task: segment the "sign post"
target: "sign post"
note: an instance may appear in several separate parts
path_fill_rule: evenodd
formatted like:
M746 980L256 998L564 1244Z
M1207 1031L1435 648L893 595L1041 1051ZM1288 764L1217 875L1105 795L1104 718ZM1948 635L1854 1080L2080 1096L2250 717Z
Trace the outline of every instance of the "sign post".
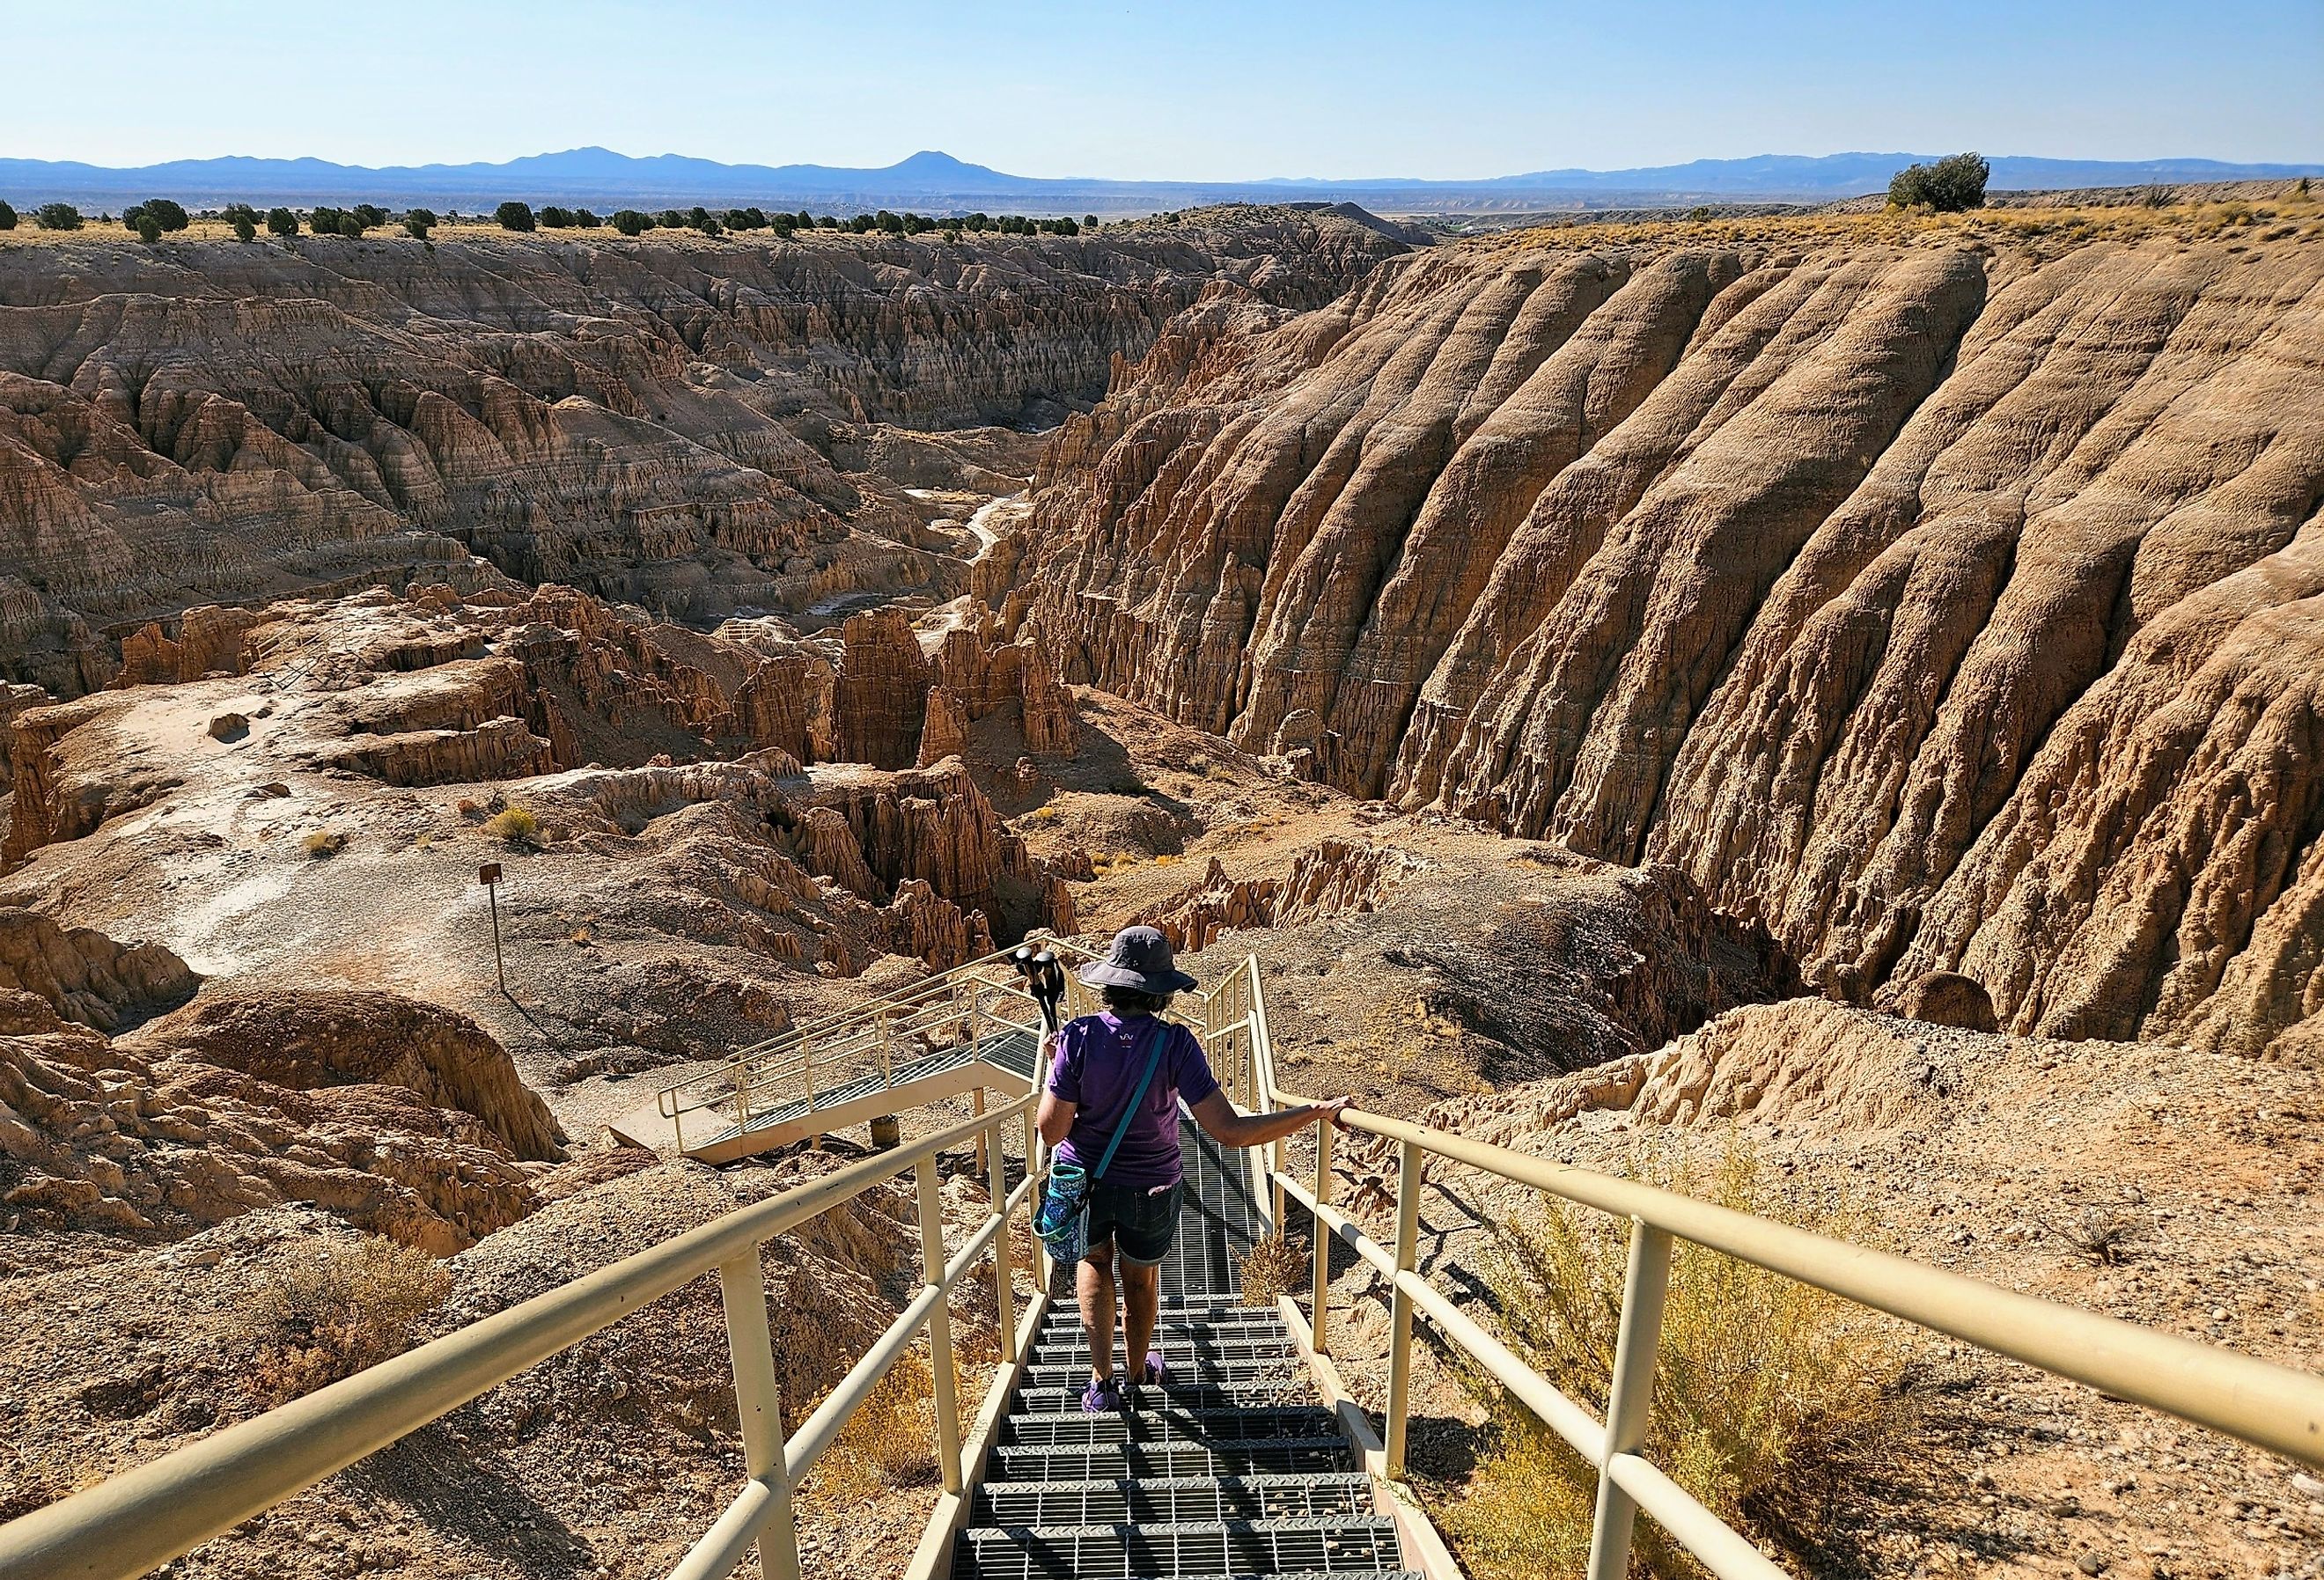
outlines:
M496 974L501 992L512 999L506 982L500 926L497 909L497 886L503 875L502 865L496 862L483 864L479 871L480 881L487 889L491 910Z

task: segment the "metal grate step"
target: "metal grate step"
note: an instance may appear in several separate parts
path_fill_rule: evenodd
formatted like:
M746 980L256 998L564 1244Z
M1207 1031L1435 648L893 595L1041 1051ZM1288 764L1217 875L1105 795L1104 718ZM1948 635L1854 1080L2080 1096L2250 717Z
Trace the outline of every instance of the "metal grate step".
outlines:
M971 1529L960 1534L954 1575L984 1580L1038 1580L1052 1576L1105 1577L1177 1576L1395 1571L1402 1562L1392 1521L1377 1517Z
M1305 1381L1286 1376L1256 1377L1229 1382L1174 1381L1164 1390L1148 1386L1138 1391L1136 1408L1141 1412L1163 1409L1213 1412L1253 1409L1310 1407L1315 1403L1314 1391ZM1025 1414L1068 1413L1079 1410L1087 1372L1077 1369L1071 1381L1019 1388L1011 1409Z
M1001 1443L1014 1446L1060 1446L1130 1442L1188 1442L1201 1444L1218 1438L1322 1437L1334 1431L1335 1418L1318 1405L1231 1410L1190 1410L1169 1408L1142 1409L1136 1414L1015 1413L1003 1418Z
M1162 1314L1162 1320L1154 1323L1157 1335L1193 1344L1221 1338L1259 1338L1262 1336L1290 1336L1290 1326L1286 1326L1281 1310L1250 1310L1244 1308L1216 1313ZM1081 1325L1081 1312L1054 1316L1041 1326L1041 1344L1058 1337L1069 1342L1089 1330ZM1120 1320L1115 1320L1115 1335L1123 1330Z
M1231 1296L1240 1293L1240 1261L1259 1238L1260 1217L1250 1193L1249 1165L1241 1154L1222 1150L1190 1120L1181 1117L1181 1152L1185 1185L1176 1245L1159 1273L1164 1296Z
M986 1484L977 1488L973 1519L978 1525L1049 1526L1357 1516L1373 1512L1372 1492L1368 1476L1354 1472L1314 1474L1103 1480Z
M1121 1441L995 1446L991 1462L991 1477L1002 1482L1074 1481L1092 1479L1167 1478L1306 1474L1344 1471L1351 1461L1345 1438L1319 1433L1306 1437L1250 1437L1225 1435L1198 1442Z
M1178 1344L1166 1340L1158 1346L1169 1364L1181 1367L1206 1363L1216 1365L1251 1367L1297 1363L1297 1354L1288 1335L1279 1338L1225 1339ZM1040 1367L1077 1366L1086 1370L1092 1353L1084 1335L1046 1342L1035 1350L1034 1363ZM1117 1357L1123 1354L1118 1336L1112 1351Z

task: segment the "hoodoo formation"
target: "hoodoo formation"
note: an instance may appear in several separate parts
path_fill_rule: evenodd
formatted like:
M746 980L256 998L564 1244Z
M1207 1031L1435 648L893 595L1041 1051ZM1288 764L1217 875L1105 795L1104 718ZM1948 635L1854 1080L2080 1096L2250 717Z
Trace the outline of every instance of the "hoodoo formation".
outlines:
M853 238L711 247L661 241L447 238L429 247L311 236L287 249L96 241L0 250L0 671L64 691L104 684L113 671L101 633L196 605L313 587L423 580L476 586L475 556L521 581L557 581L713 621L743 605L796 611L835 593L959 587L907 485L1001 483L1028 446L996 423L1038 429L1102 394L1114 358L1139 356L1170 315L1212 291L1300 309L1326 303L1404 242L1330 211L1226 209L1180 226L1125 226L1081 239Z
M669 1573L770 1461L755 1422L853 1409L793 1494L805 1572L931 1580L898 1534L953 1520L959 1580L1091 1573L1580 1577L1600 1482L1459 1358L1460 1327L1391 1281L1314 1242L1304 1207L1270 1237L1246 1150L1191 1150L1157 1404L1093 1423L1071 1270L1038 1286L1030 1239L988 1216L1040 1163L1025 1081L1044 1056L1016 945L1086 960L1120 928L1151 927L1202 985L1176 1000L1246 1107L1347 1095L1360 1112L1321 1171L1342 1237L1415 1235L1403 1263L1598 1412L1610 1391L1631 1225L1574 1232L1534 1177L1437 1159L1410 1180L1396 1123L1677 1190L2280 1368L2324 1366L2324 206L2285 185L2044 196L1984 211L1673 212L1467 235L1315 202L1032 227L598 226L236 238L218 216L176 233L0 231L0 1575L14 1580L9 1523L357 1371L684 1235L975 1119L912 1180L882 1178L759 1247L777 1405L752 1360L746 1249L406 1435L171 1560L187 1580L290 1575L622 1580ZM1646 1453L1792 1574L2299 1580L2324 1537L2324 1486L2282 1455L2036 1367L1681 1245ZM982 1478L948 1500L935 1444L998 1377ZM875 1385L859 1363L907 1310L952 1325L908 1340ZM1405 1490L1370 1474L1373 1424L1406 1455ZM1670 1548L1640 1545L1630 1574L1692 1577ZM1305 1130L1284 1143L1301 1191L1323 1165ZM1330 1361L1303 1360L1321 1270Z

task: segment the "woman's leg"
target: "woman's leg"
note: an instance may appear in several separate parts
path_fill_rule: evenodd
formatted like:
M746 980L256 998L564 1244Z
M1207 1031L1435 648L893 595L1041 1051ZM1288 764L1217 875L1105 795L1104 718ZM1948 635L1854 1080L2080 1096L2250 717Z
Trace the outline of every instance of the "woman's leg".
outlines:
M1158 1265L1145 1265L1123 1259L1120 1277L1124 1311L1124 1350L1129 1373L1133 1382L1143 1381L1142 1370L1158 1317Z
M1092 1377L1098 1381L1111 1376L1115 1318L1115 1288L1113 1275L1113 1247L1110 1243L1089 1249L1076 1266L1076 1294L1089 1342ZM1148 1332L1151 1330L1153 1305L1148 1301ZM1157 1288L1150 1276L1152 1270L1143 1270L1149 1274L1148 1288ZM1143 1350L1131 1352L1142 1357Z

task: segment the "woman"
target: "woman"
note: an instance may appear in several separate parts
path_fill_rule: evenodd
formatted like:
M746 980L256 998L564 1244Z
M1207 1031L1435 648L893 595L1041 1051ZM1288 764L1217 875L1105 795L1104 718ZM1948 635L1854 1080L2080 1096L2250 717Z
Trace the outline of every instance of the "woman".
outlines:
M1061 1160L1094 1171L1119 1129L1122 1137L1111 1163L1090 1187L1075 1290L1090 1342L1091 1378L1083 1396L1083 1409L1098 1414L1123 1409L1125 1393L1114 1377L1115 1263L1120 1262L1126 1358L1143 1355L1130 1387L1164 1381L1164 1357L1149 1346L1158 1314L1158 1270L1176 1236L1184 1187L1176 1110L1182 1099L1202 1129L1225 1147L1240 1149L1272 1141L1323 1118L1339 1124L1346 1099L1267 1114L1241 1114L1222 1090L1191 1030L1159 1019L1176 993L1194 987L1196 979L1176 970L1168 942L1155 928L1131 927L1115 936L1108 957L1081 968L1080 980L1102 990L1105 1010L1068 1022L1055 1034L1054 1057L1036 1123ZM1138 1095L1149 1060L1155 1074Z

